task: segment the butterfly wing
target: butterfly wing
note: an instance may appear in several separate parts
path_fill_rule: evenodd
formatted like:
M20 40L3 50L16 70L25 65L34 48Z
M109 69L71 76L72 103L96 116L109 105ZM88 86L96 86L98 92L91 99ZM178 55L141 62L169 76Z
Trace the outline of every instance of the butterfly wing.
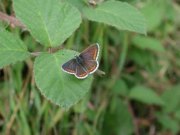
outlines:
M70 74L74 74L77 78L82 79L87 78L85 77L89 76L87 75L92 73L95 72L99 65L98 61L97 60L99 52L99 45L97 44L93 44L95 45L92 45L86 49L82 52L81 52L79 56L83 61L84 62L80 64L78 63L77 63L76 59L72 59L62 65L62 67L63 71L64 71Z
M84 64L84 66L90 75L91 74L93 73L98 69L99 65L98 61L94 60L88 60L90 61L85 61Z
M79 56L82 60L83 58L83 65L84 67L88 72L90 74L95 72L99 65L98 61L97 61L99 53L99 45L97 44L93 44L95 45L92 45L83 51Z
M82 52L80 52L82 53L78 56L84 59L85 60L97 60L99 53L99 45L98 44L94 44L92 45L87 48Z
M62 70L70 74L74 74L77 78L82 79L86 78L88 75L88 73L81 65L77 64L76 60L74 59L72 59L62 65Z
M88 73L85 68L80 65L77 65L76 69L76 73L75 76L80 79L83 79L87 77L88 75Z
M62 67L63 71L64 71L70 74L76 74L76 70L77 64L75 59L72 59L62 65Z

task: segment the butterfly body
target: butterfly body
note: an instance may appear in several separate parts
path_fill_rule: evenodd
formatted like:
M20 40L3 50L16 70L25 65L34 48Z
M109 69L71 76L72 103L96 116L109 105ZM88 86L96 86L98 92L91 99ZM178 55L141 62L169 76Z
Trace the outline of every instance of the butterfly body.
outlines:
M62 65L62 69L65 73L66 72L70 74L74 74L78 79L83 79L85 78L90 74L94 73L97 69L99 65L98 61L97 60L99 52L99 45L97 44L93 44L95 45L92 45L86 49L82 52L81 52L79 56L74 56L76 57L72 59Z
M75 59L78 64L81 65L85 62L84 61L80 56L75 56Z

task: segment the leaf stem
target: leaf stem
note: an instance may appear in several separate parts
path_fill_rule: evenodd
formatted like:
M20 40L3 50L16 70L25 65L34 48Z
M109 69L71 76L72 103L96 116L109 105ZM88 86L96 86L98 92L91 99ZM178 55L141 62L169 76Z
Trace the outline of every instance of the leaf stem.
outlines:
M48 50L48 51L51 55L52 51L52 47L49 47Z
M16 27L16 26L24 29L26 28L24 24L23 24L16 18L12 16L10 16L2 12L0 12L0 20L4 21L10 24L11 26Z
M40 55L42 52L31 52L30 54L31 56L35 56L35 57Z

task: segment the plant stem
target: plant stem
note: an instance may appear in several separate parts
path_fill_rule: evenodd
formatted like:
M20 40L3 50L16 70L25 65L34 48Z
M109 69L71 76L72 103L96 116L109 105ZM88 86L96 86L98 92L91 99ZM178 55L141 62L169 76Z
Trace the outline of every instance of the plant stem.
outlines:
M48 49L49 54L50 53L52 53L52 48L50 46Z
M42 52L31 52L30 55L35 56L39 56Z
M22 102L24 98L25 93L27 89L28 84L31 79L32 75L32 68L29 68L29 69L26 79L25 79L22 87L22 91L20 92L18 101L17 105L16 105L12 115L11 115L10 119L7 124L6 129L6 133L4 134L9 135L10 135L10 132L14 122L17 116L17 114L20 108Z
M0 12L0 20L4 21L10 24L11 26L16 27L16 26L24 29L26 28L24 24L23 24L16 18L12 16L10 16L4 13Z
M132 117L133 121L134 129L135 135L140 135L139 130L139 128L136 117L135 116L134 111L129 100L125 101L127 102L128 110Z
M124 39L122 49L122 54L120 56L119 60L120 60L118 65L119 73L120 74L124 66L127 54L128 48L128 36L126 32L124 35Z
M110 82L107 87L109 88L107 89L111 89L114 85L118 79L124 66L127 54L128 48L128 35L126 32L124 35L124 39L122 47L122 52L119 59L118 67L116 72L115 73L117 74L114 74L114 77L113 75L111 79Z

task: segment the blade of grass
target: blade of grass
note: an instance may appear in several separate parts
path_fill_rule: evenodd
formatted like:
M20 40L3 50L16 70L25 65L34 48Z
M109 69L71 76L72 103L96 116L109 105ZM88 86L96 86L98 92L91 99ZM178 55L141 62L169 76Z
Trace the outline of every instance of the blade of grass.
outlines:
M12 115L11 116L9 122L7 124L6 129L5 133L6 131L6 135L10 135L10 132L13 124L16 118L18 112L20 108L21 104L23 101L24 96L26 91L26 89L31 78L32 73L32 69L30 67L29 70L27 71L29 71L26 78L23 83L22 89L19 95L19 97L17 105L16 105Z
M122 52L119 59L119 63L118 65L119 71L119 75L121 73L124 66L127 54L128 50L128 37L127 33L124 33L124 40L122 46Z

